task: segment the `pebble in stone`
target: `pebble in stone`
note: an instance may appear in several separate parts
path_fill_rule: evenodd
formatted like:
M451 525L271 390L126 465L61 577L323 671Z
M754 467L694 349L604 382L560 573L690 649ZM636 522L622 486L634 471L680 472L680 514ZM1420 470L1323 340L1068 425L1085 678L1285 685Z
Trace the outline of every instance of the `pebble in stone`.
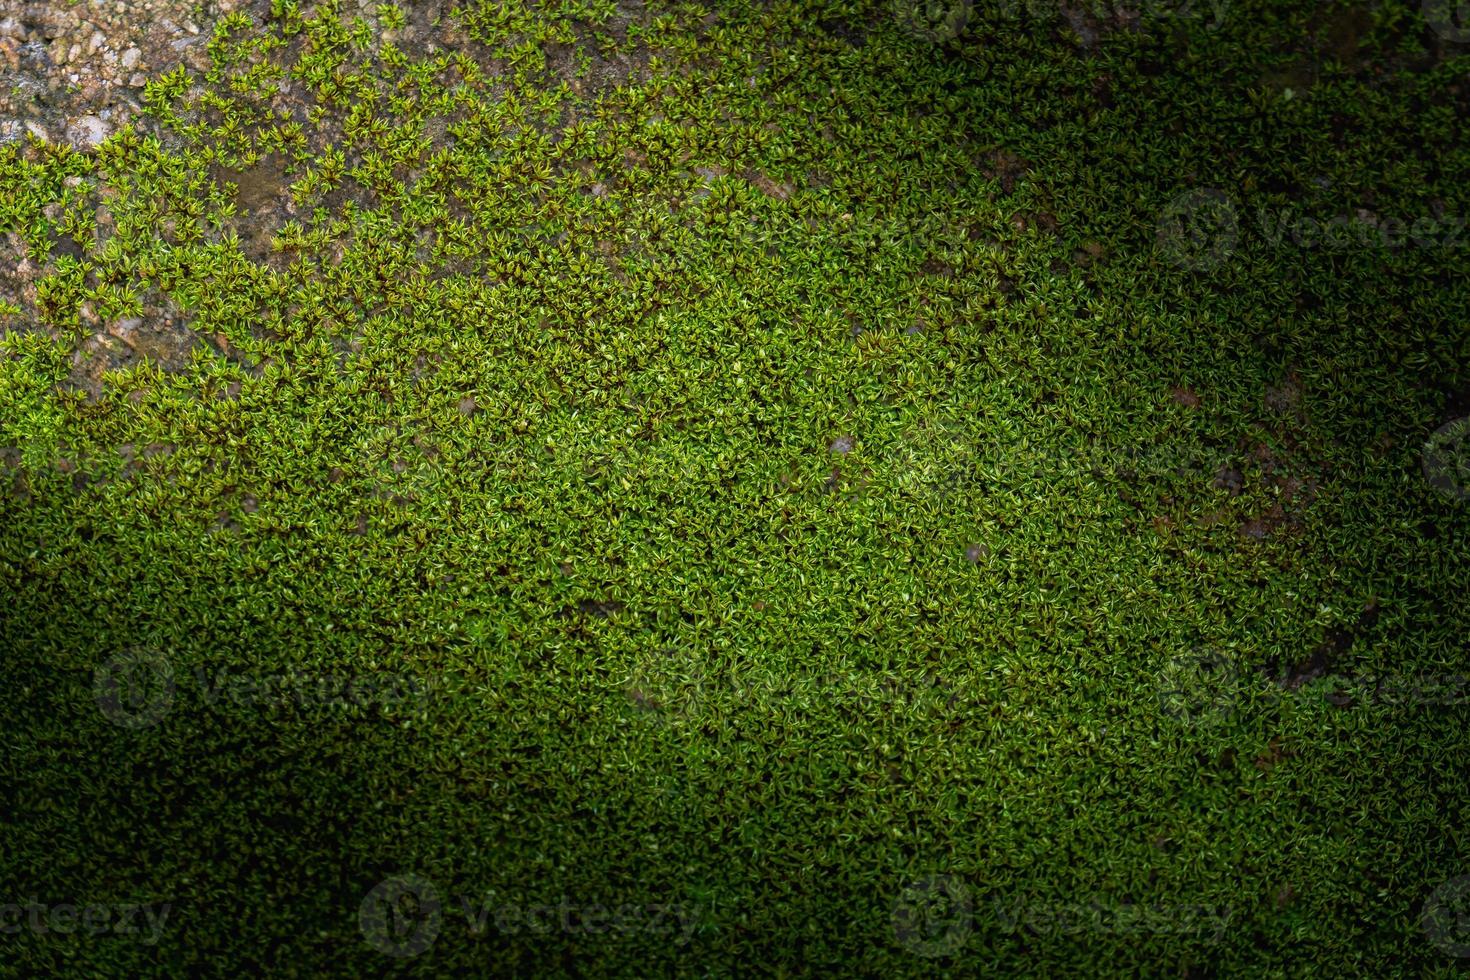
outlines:
M110 128L104 120L94 115L85 115L72 121L67 130L67 139L84 150L94 148L103 142L110 134Z
M142 325L142 320L138 318L125 318L110 324L107 328L107 332L130 346L134 343L136 332Z

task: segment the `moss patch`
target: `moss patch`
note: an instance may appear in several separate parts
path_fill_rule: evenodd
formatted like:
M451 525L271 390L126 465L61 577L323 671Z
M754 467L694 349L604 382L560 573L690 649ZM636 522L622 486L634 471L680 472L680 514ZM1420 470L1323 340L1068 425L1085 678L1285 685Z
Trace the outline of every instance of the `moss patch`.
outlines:
M182 67L148 81L147 119L86 154L32 138L0 147L0 330L0 564L7 737L0 902L170 908L159 939L22 925L0 947L28 972L212 971L224 963L286 973L714 975L772 972L1237 975L1286 970L1450 972L1457 964L1465 756L1468 486L1455 420L1467 415L1467 58L1409 4L1325 16L1307 4L1242 2L1223 10L977 7L910 14L886 3L307 5L278 0L218 22L205 73Z

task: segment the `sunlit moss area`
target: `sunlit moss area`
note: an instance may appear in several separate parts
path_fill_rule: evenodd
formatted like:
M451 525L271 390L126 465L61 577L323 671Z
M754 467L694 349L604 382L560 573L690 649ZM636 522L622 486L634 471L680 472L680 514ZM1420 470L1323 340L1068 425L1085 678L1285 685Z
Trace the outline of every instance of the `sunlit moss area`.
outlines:
M146 85L146 114L88 151L27 135L0 150L0 961L21 975L1033 976L1451 976L1470 968L1469 687L1470 377L1470 37L1432 3L1003 4L489 2L393 6L277 1L229 12L213 25L209 71L157 70Z

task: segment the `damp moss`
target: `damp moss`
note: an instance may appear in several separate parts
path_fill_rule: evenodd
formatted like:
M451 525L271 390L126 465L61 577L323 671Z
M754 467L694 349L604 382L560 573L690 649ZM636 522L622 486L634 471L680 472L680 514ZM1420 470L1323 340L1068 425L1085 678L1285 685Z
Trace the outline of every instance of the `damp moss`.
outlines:
M1408 970L1446 976L1459 961L1425 906L1463 867L1465 717L1467 502L1422 474L1424 440L1470 406L1466 361L1466 61L1401 2L1344 23L1299 2L1118 10L1011 5L915 19L885 4L468 3L461 9L276 2L219 20L204 74L179 68L148 81L145 117L88 154L33 139L0 148L0 232L18 269L0 312L0 549L6 742L2 902L171 904L162 940L21 931L0 935L6 959L31 973L263 968L273 973L791 974L1219 975ZM433 883L443 910L423 949L400 961L377 951L359 915L378 882L409 872ZM433 694L402 703L220 694L222 679L390 679ZM665 908L664 925L595 930L494 912L565 904ZM172 698L104 707L96 684L142 651L172 672Z

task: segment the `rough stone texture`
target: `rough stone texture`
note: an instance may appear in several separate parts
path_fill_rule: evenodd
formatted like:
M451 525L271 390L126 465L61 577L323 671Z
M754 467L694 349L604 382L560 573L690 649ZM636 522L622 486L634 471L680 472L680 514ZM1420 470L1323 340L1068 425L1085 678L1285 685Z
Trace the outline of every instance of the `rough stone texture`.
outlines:
M75 3L58 2L0 5L0 143L20 141L27 131L44 140L69 142L80 149L90 149L140 113L142 89L147 80L182 63L197 71L207 67L207 45L215 21L227 12L268 7L259 0L81 0Z

